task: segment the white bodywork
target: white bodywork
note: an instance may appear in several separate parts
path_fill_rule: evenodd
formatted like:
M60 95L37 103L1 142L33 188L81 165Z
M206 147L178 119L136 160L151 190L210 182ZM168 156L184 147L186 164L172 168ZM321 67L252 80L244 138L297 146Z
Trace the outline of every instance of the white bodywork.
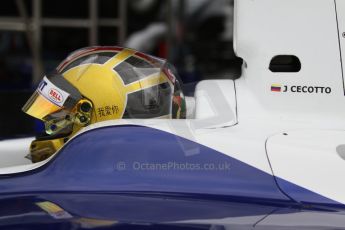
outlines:
M345 29L345 2L341 0L237 0L235 6L234 43L235 51L244 61L241 78L235 81L229 80L200 81L195 92L195 98L188 99L190 119L184 120L121 120L98 123L85 128L82 132L104 126L127 124L136 124L163 130L188 139L217 150L270 174L288 181L338 202L345 204L345 185L342 181L345 174L345 161L342 156L344 150L340 146L345 145L345 111L344 84L341 51L345 52L345 38L341 35ZM268 68L271 60L275 55L296 55L301 63L301 71L292 73L273 73ZM331 93L271 92L271 84L294 86L331 87ZM30 170L44 163L1 169L0 174L6 174ZM0 160L9 158L8 153L4 152L8 143L0 142ZM13 141L13 146L25 157L26 153L20 145L23 140ZM186 154L197 154L197 149L186 149ZM12 164L7 162L7 166L18 165L19 160L13 159Z
M31 160L25 157L28 152L28 147L33 139L35 138L25 138L21 139L17 139L2 141L0 141L0 153L1 159L0 164L0 168L5 168L3 167L22 165L31 164Z

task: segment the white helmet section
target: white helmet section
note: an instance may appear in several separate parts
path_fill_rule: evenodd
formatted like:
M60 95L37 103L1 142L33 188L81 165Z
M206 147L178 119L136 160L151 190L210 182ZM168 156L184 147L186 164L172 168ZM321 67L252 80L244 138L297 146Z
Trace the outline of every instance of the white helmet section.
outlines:
M252 117L256 119L263 117L267 119L276 118L287 120L322 120L329 116L333 119L343 119L345 115L345 103L341 56L339 45L339 38L343 43L345 38L339 37L335 1L331 0L316 1L312 0L236 0L235 4L234 47L236 54L243 59L242 76L235 84L238 91L239 119ZM338 0L338 12L345 12L345 2Z

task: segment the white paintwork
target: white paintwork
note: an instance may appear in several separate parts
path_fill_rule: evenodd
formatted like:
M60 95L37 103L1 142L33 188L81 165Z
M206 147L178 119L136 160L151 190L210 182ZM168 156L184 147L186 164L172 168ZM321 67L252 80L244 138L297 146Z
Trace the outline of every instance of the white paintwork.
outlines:
M33 163L26 157L29 153L29 148L32 141L35 138L33 137L28 138L22 138L7 140L0 141L0 175L12 174L16 173L29 171L38 168L46 163L51 160L55 156L51 156L51 157L41 162Z
M338 24L339 32L338 36L341 50L342 61L343 65L343 78L345 75L345 70L344 66L345 62L345 9L345 1L341 0L336 0L337 17L338 21L337 19ZM345 90L345 80L344 83L343 81Z
M22 138L18 139L6 140L0 141L0 168L21 165L31 164L31 160L30 160L25 157L29 152L29 148L31 141L35 139L33 138Z
M239 81L239 98L244 97L244 102L240 101L238 105L244 113L240 114L241 119L252 116L273 119L279 117L297 120L326 120L330 117L337 119L343 119L345 115L345 104L336 19L334 1L330 0L262 0L258 1L248 0L236 0L235 5L235 24L234 45L236 54L245 60L246 65L242 69L241 81ZM290 54L299 57L302 67L299 73L273 73L268 69L270 61L273 57L280 54ZM324 94L284 93L271 92L270 87L276 83L287 85L316 86L331 87L332 94Z
M342 181L339 172L343 171L345 161L335 154L335 149L331 150L337 144L341 144L340 136L344 136L345 124L345 101L343 83L341 55L339 47L339 38L334 0L263 0L259 1L247 0L236 0L235 5L234 46L236 54L243 59L245 63L242 68L242 76L236 83L239 129L252 124L252 130L259 132L268 139L271 136L278 135L268 140L277 150L267 152L275 175L336 201L345 203L345 185ZM300 59L302 67L300 72L294 73L273 73L268 69L271 58L280 54L296 55ZM314 86L331 87L331 94L320 94L271 92L270 88L272 84L304 86ZM275 139L284 132L290 133L295 130L311 130L310 134L320 135L324 133L323 139L317 137L314 141L306 135L300 136L300 143L310 143L303 147L293 146L298 140L290 144L290 148L296 152L280 150L288 145ZM344 18L345 6L344 1L338 0L337 5L337 12L342 12L338 15L340 31L344 30ZM328 147L313 153L314 159L308 158L312 151L321 146ZM253 165L251 161L241 156L240 159ZM330 170L318 168L325 163ZM342 45L345 40L341 39Z
M186 116L189 119L193 119L195 116L195 99L194 97L190 97L186 96L185 98L186 102L186 108L188 108Z
M33 163L26 157L29 153L29 148L31 143L34 139L34 137L27 138L22 138L7 140L0 141L0 175L11 174L28 171L35 169L43 165L51 159L54 157L52 157L44 161L37 163Z
M195 94L195 119L200 120L210 120L210 122L216 122L214 127L227 126L231 126L237 123L237 117L236 111L237 107L236 102L236 96L234 84L233 80L206 80L198 83L196 87Z
M287 135L280 134L270 137L267 142L267 150L274 173L280 177L288 181L292 181L296 184L339 201L345 204L344 188L345 160L341 158L337 152L337 147L341 145L345 144L345 131L336 131L326 130L322 131L316 130L304 130L302 131L296 131L288 132Z
M47 158L49 159L36 163L32 163L30 162L26 164L22 165L12 166L1 168L0 169L0 175L5 175L18 173L30 171L38 168L42 166L46 163L52 159L53 158Z

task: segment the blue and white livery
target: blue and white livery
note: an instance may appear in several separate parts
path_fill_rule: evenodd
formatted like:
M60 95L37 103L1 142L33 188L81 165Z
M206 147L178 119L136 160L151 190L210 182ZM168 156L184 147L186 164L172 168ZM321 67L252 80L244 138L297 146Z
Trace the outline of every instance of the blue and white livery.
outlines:
M105 228L202 229L345 229L345 83L344 79L345 51L345 2L341 0L236 0L235 5L234 47L236 54L243 59L242 76L237 80L209 80L198 83L193 97L187 98L188 120L153 119L145 120L121 120L98 123L84 128L56 154L43 162L33 164L25 157L32 138L0 141L0 227L7 229L17 226L26 229L34 229L39 225L61 229Z

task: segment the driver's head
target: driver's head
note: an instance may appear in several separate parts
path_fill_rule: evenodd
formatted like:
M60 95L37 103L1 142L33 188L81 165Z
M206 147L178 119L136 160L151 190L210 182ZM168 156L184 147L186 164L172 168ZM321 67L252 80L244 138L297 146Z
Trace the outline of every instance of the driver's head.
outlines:
M75 51L63 61L54 72L45 76L38 86L35 92L23 107L24 112L44 122L46 135L38 137L31 145L30 149L32 162L37 162L45 159L53 154L63 146L65 142L83 127L97 122L115 119L128 118L185 118L185 103L184 98L177 75L173 67L161 59L143 54L134 50L117 47L91 47Z

